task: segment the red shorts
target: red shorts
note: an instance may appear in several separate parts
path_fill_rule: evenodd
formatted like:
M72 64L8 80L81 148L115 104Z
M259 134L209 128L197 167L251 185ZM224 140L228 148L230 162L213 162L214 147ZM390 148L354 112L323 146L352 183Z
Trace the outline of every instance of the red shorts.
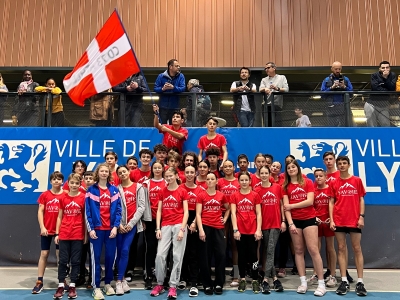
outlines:
M330 225L325 223L320 223L322 224L318 225L318 237L331 237L335 236L335 232L330 229Z

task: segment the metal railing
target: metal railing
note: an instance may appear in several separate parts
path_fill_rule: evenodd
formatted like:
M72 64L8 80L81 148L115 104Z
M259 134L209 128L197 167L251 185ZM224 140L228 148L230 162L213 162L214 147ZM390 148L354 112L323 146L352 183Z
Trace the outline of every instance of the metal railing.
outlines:
M6 127L17 126L38 126L45 127L68 126L91 127L104 126L127 127L135 126L144 127L152 127L154 116L152 108L153 101L157 104L161 95L156 93L138 94L102 93L86 101L84 107L77 106L71 101L66 93L62 93L62 112L57 115L52 111L57 111L61 108L54 109L53 100L57 96L50 93L25 93L21 95L11 93L0 93L0 126ZM300 108L303 114L307 115L313 127L337 127L367 126L368 109L372 105L366 103L377 103L375 98L379 96L378 103L383 103L384 112L379 108L374 111L383 121L387 121L384 126L395 126L400 127L400 115L399 100L400 92L379 92L363 91L341 92L293 91L285 93L273 93L270 97L261 93L253 93L255 104L255 127L285 127L296 126L299 115L295 115L295 108ZM225 92L186 93L168 94L179 96L179 109L185 108L187 118L185 126L190 127L196 127L203 126L208 116L218 117L226 121L226 127L235 127L240 126L236 114L233 110L234 97L244 95ZM198 102L202 95L208 95L211 100L211 106L202 107ZM132 110L139 110L139 114L132 118ZM54 122L56 118L63 121ZM280 100L283 105L278 105ZM136 122L131 122L134 117ZM166 119L161 121L166 124Z

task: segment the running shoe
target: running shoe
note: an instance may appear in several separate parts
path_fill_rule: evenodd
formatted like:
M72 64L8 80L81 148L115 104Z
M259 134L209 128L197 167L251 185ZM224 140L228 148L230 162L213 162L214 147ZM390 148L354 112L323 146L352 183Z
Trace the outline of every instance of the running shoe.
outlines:
M152 288L152 278L148 277L147 279L146 277L145 284L145 289L147 290L151 290Z
M110 284L106 284L103 289L103 292L108 296L110 296L115 295L115 291L111 285Z
M77 297L76 287L74 286L70 286L69 288L68 295L68 299L76 299Z
M317 287L317 288L314 293L315 296L321 297L325 295L326 293L326 288L324 287Z
M130 293L130 288L126 280L122 280L122 287L124 291L124 293Z
M270 287L268 282L267 281L263 281L261 286L262 288L262 293L265 294L270 294Z
M332 288L330 287L335 287L337 284L337 279L333 276L330 275L327 279L326 286Z
M177 292L176 288L172 287L170 287L169 290L168 297L167 295L168 299L176 299L177 297Z
M62 298L64 294L64 288L62 287L58 287L55 294L53 295L53 299L62 299Z
M205 287L204 289L204 293L207 295L213 295L213 288L211 287Z
M286 276L286 272L285 268L279 268L277 275L278 278L285 278Z
M105 299L103 294L100 288L95 288L93 291L92 295L95 300L103 300Z
M274 281L273 282L273 287L276 292L283 292L284 290L283 286L279 280L278 279Z
M364 284L365 283L359 282L356 284L355 291L358 296L367 296L367 292L364 286Z
M43 288L43 282L40 280L38 280L37 279L36 284L32 290L32 294L38 294L42 292Z
M156 285L151 292L150 295L154 297L159 296L160 294L165 292L164 286L162 285Z
M350 286L349 286L348 282L344 281L342 281L338 288L337 287L336 294L341 295L346 295L349 290L350 290Z
M223 288L221 286L217 285L214 289L214 293L217 295L222 295L223 292Z
M315 274L314 274L307 280L311 283L310 284L314 285L318 285L318 276Z
M253 280L252 283L252 287L253 293L257 294L260 293L261 289L260 288L260 284L258 280Z
M246 289L246 280L242 279L244 280L240 280L238 288L239 293L240 292L244 292Z
M116 282L116 287L115 291L116 295L124 295L124 291L122 286L122 282Z

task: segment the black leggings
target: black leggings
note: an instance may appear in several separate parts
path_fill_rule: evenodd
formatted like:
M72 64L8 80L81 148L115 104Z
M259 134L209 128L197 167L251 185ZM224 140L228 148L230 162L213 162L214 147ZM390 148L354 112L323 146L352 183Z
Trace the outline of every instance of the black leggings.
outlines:
M152 268L154 268L155 264L155 257L156 259L158 241L156 237L155 231L156 227L156 220L151 220L153 221L146 221L146 230L144 230L145 238L145 273L146 277L152 278L153 277Z
M189 230L187 236L185 252L182 265L181 277L181 281L190 281L192 286L196 286L198 278L199 270L199 262L198 264L199 257L198 253L199 249L198 247L199 237L198 232L193 232L192 234ZM189 211L189 215L188 222L189 226L195 218L195 211Z
M248 263L250 263L252 267L252 276L253 280L258 280L258 266L257 253L258 241L256 241L254 235L241 234L240 241L236 240L236 242L238 253L238 265L240 278L245 278L246 274L246 268Z

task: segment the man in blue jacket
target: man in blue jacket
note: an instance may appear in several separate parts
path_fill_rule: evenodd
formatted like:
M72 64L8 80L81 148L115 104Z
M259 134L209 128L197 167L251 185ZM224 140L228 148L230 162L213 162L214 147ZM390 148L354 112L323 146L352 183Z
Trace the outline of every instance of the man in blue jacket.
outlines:
M171 93L179 93L184 92L186 88L184 75L180 71L180 67L179 62L175 59L171 59L168 63L168 69L164 72L158 75L155 84L154 91L161 94L158 106L159 106L159 111L160 117L162 122L172 124L172 118L175 111L179 110L179 95L173 94Z
M323 99L327 102L327 108L328 126L333 127L341 127L345 126L345 116L344 99L344 95L338 94L333 95L324 95ZM342 68L342 64L336 60L332 65L331 69L332 73L327 77L323 80L321 87L321 91L352 91L353 89L352 85L349 79L341 73Z

